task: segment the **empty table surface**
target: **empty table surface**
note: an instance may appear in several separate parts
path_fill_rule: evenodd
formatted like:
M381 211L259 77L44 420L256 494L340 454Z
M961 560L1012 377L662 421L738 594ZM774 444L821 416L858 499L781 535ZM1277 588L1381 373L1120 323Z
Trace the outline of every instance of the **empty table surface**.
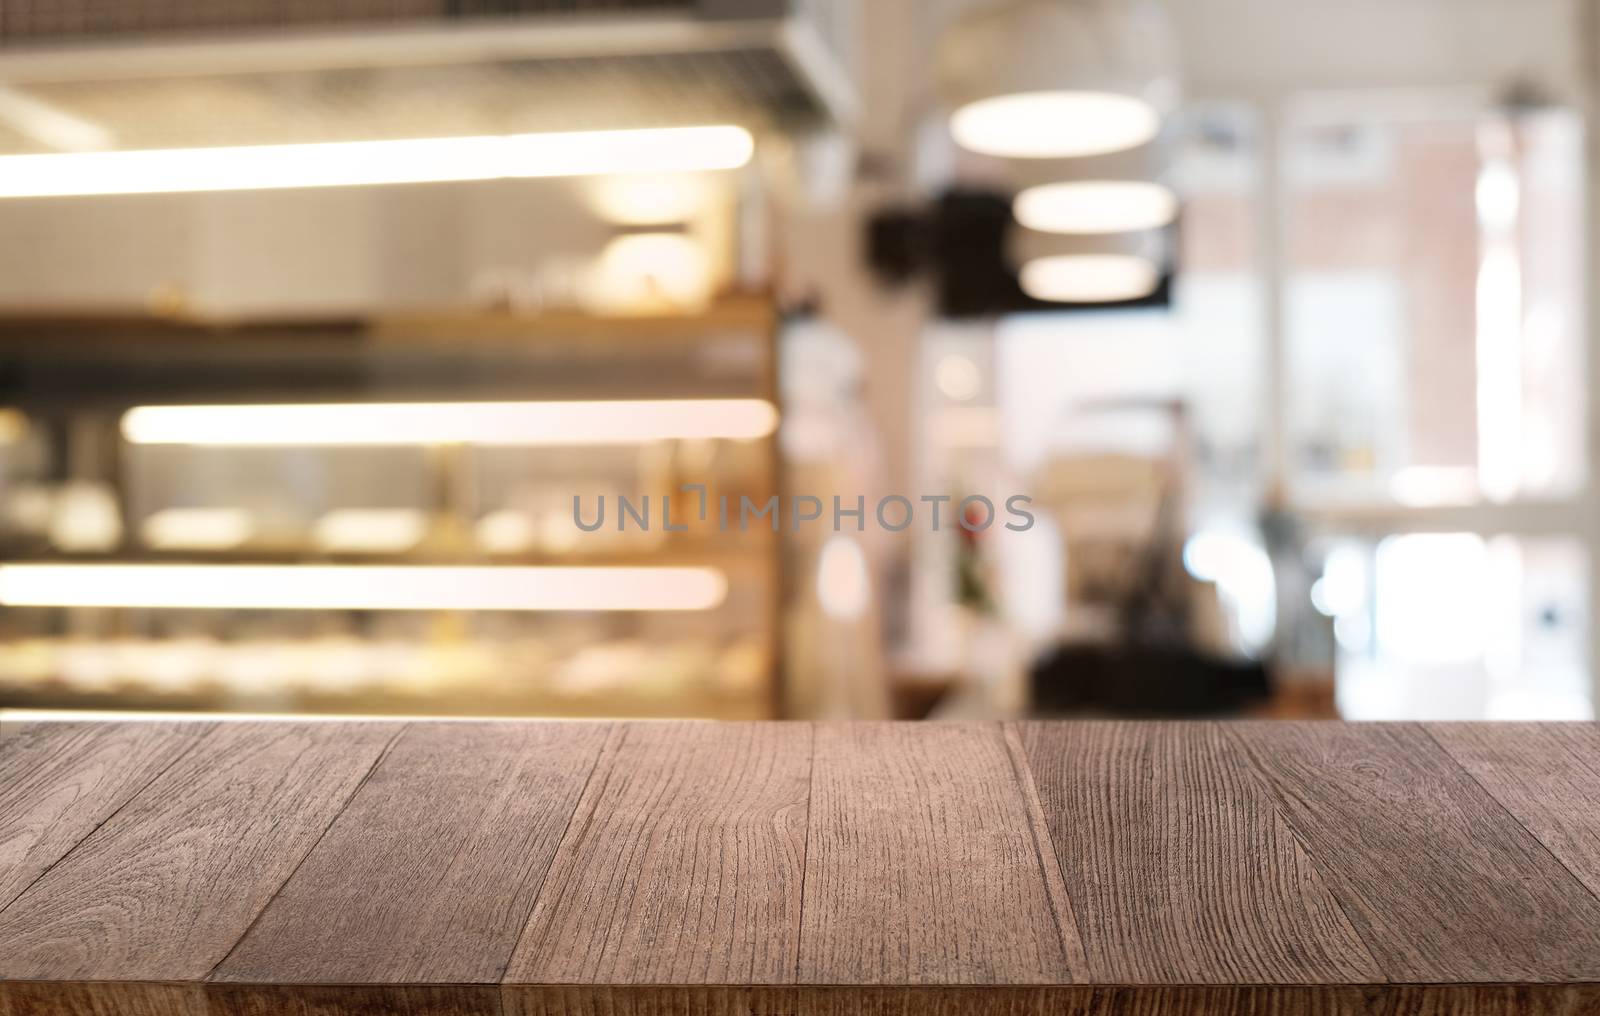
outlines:
M1600 727L1589 724L1024 723L1020 724L321 722L32 724L0 740L0 1015L74 1013L797 1014L1520 1013L1600 1013Z

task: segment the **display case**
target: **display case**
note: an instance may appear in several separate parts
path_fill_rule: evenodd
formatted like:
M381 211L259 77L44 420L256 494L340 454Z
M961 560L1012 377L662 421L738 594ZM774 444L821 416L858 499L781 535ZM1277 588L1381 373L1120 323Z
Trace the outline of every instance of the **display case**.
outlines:
M768 717L778 713L779 534L766 524L724 527L698 510L700 496L765 503L779 488L773 309L761 299L735 299L690 317L427 315L357 321L205 326L152 321L13 320L0 325L4 551L0 569L0 706L474 715Z

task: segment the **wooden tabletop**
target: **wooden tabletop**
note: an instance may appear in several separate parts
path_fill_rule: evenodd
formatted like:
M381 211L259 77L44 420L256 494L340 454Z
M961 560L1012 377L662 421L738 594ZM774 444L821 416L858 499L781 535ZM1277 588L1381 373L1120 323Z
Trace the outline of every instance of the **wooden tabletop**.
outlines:
M37 723L0 741L0 1014L613 1014L1135 1014L1188 1013L1571 1014L1600 1012L1600 727L1591 724L1375 725L1268 723L813 724L806 723Z

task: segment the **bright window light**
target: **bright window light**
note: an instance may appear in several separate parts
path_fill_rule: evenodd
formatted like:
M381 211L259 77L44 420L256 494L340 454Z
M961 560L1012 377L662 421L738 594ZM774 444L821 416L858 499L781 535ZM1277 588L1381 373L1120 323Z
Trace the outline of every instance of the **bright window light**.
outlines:
M1482 492L1490 501L1503 502L1515 497L1522 484L1524 402L1523 398L1524 294L1517 225L1520 194L1518 174L1506 159L1487 162L1479 175L1476 197L1480 230L1480 259L1475 294L1476 324L1476 398L1478 429L1478 478Z
M753 439L771 435L778 422L777 410L770 402L758 399L552 402L309 404L207 406L145 406L132 408L122 417L122 433L130 443L220 446L300 446L462 444L515 446L630 444L655 440L708 438Z
M534 549L538 544L539 533L536 520L527 513L513 509L499 509L482 517L475 525L475 534L478 545L491 553L522 553Z
M1154 138L1161 121L1152 105L1132 96L1108 92L1074 91L1042 91L1001 95L966 104L952 115L951 128L955 140L963 147L982 154L1012 158L1062 158L1102 154L1131 148Z
M1471 663L1481 659L1491 625L1490 597L1493 586L1487 545L1480 535L1470 533L1423 533L1387 537L1378 544L1375 557L1376 629L1379 652L1406 665L1440 665Z
M846 535L833 535L823 546L818 563L816 581L817 594L824 613L831 618L843 621L856 620L865 614L871 599L870 581L865 557L858 543Z
M255 146L12 155L0 157L0 198L240 190L390 184L652 172L667 173L731 169L744 165L753 156L753 138L742 126L719 126Z
M1276 622L1276 584L1270 558L1255 538L1229 528L1203 530L1191 536L1182 549L1182 559L1186 570L1197 580L1214 583L1234 613L1240 639L1249 651L1261 651L1272 637Z
M1144 181L1090 181L1086 180L1047 184L1026 189L1016 196L1013 207L1016 220L1026 228L1046 232L1076 234L1104 234L1157 228L1171 222L1177 212L1177 199L1171 190L1160 184Z
M1031 297L1043 301L1092 303L1142 298L1154 291L1159 281L1156 267L1148 260L1135 255L1060 255L1037 258L1022 265L1019 278L1022 289Z
M711 609L724 602L728 581L720 570L707 567L545 567L90 564L0 564L0 604L17 607L110 607L135 608L315 610L625 611L690 611Z

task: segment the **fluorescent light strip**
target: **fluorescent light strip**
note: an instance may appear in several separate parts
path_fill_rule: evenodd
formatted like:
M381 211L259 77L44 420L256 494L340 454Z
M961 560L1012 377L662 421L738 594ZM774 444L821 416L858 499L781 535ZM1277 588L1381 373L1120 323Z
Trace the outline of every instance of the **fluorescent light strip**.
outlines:
M20 563L0 565L0 604L16 607L99 607L200 609L341 610L596 611L694 611L715 608L727 597L727 577L718 569L706 567L545 567L87 564Z
M207 406L144 406L131 409L122 417L122 433L131 443L235 446L415 445L420 444L538 445L630 444L664 439L756 439L772 434L779 417L772 403L759 399L551 402L312 404Z
M375 714L185 711L107 710L0 708L0 724L71 723L127 723L131 722L188 723L229 723L286 722L299 723L400 722L465 723L505 722L505 714ZM627 720L630 724L649 723L655 724L714 723L714 719L700 717L664 718L630 716L625 714L614 716L584 714L575 716L538 715L539 723L589 723L610 719Z
M641 172L684 172L731 169L747 164L755 148L749 131L735 125L260 146L12 155L0 157L0 198L244 190L569 176Z

